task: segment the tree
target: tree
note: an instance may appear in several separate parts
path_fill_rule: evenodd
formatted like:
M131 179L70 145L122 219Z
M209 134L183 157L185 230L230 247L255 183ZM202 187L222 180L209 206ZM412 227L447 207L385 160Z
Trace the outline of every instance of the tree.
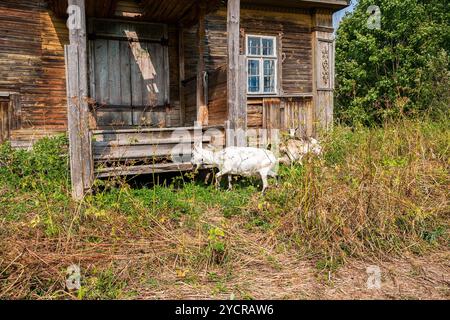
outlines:
M351 124L356 122L366 124L381 123L384 119L405 115L417 115L426 112L448 111L450 99L450 58L450 15L449 0L360 0L353 13L347 14L337 31L336 46L336 114L338 119ZM381 10L381 29L369 29L367 22L371 14L367 12L370 5L377 5Z

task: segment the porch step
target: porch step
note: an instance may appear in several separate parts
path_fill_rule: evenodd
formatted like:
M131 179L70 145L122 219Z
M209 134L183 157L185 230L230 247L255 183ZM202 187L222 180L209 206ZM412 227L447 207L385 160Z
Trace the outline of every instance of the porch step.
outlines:
M162 158L171 161L171 156L175 147L179 148L177 152L190 153L194 139L194 127L186 127L184 128L163 128L157 129L153 128L141 129L98 130L92 131L92 142L94 161L99 162L137 160L149 160L158 158L159 162ZM202 127L202 141L206 144L211 144L215 146L223 146L225 142L223 126L215 127Z
M101 141L94 141L93 144L94 147L99 148L103 147L104 148L110 147L112 148L116 147L129 146L139 146L143 145L156 146L167 144L188 144L193 142L192 138L188 137L184 138L183 137L179 138L153 138L143 137L138 140L138 138L128 140L128 141L121 140ZM203 143L207 143L211 142L212 138L210 137L203 137Z
M177 164L171 163L167 163L165 164L157 164L134 166L123 166L107 168L100 168L96 170L96 178L104 178L122 176L130 176L146 174L152 174L174 172L180 172L189 171L195 169L191 163L181 163ZM209 166L202 166L203 169L212 168Z

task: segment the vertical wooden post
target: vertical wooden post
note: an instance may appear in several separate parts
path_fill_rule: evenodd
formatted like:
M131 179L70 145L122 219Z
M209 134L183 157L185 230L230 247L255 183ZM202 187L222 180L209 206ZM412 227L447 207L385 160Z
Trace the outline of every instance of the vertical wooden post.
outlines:
M240 69L246 69L245 57L240 59L240 0L228 0L227 17L228 49L227 91L228 97L228 119L230 122L230 129L235 131L242 130L245 132L246 128L246 80L242 79L246 75L239 73ZM233 143L235 145L241 145L244 141L241 134L234 135L237 137L241 136L241 138L237 138Z
M203 146L203 130L202 123L195 121L194 124L194 134L193 138L194 146L201 145L199 146Z
M312 36L313 60L313 97L314 119L314 136L325 130L330 129L333 123L334 96L334 40L332 22L332 14L329 10L317 9L313 13L312 19L313 23Z
M180 126L184 126L186 121L185 120L186 113L185 106L185 91L183 83L185 79L185 67L184 48L185 50L184 43L184 29L182 25L179 25L178 32L178 42L179 64L179 89L180 111Z
M65 46L66 68L66 83L68 110L68 131L69 145L70 167L72 191L72 195L74 199L78 200L82 199L84 192L84 188L82 170L82 152L81 145L82 145L80 129L79 94L78 67L78 47L75 45Z
M236 126L236 146L243 147L247 146L246 134L247 126L247 60L245 55L240 55L238 61L238 103L236 113L235 128Z
M202 0L199 5L199 17L197 33L198 54L197 75L197 90L196 94L197 98L197 120L200 124L204 125L208 125L208 111L207 102L205 98L205 90L207 90L205 78L205 63L204 59L205 47L206 25L205 27L206 11L206 4L205 0Z
M85 0L68 0L68 6L73 10L71 18L73 23L69 23L69 31L70 45L65 47L66 59L66 66L68 109L69 149L70 157L73 197L77 200L81 200L86 191L92 186L93 178L93 160L89 127L88 85L87 39L86 32L86 15Z
M21 129L22 125L21 120L22 116L21 103L20 95L16 93L14 93L10 95L11 105L11 115L12 115L11 119L12 121L11 126L11 130L14 130Z

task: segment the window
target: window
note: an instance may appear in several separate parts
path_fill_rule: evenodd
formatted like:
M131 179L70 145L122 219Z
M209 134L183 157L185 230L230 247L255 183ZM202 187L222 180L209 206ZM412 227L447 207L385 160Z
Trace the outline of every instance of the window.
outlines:
M248 63L248 94L277 94L277 60L276 37L266 36L258 36L248 35L246 38L246 52Z

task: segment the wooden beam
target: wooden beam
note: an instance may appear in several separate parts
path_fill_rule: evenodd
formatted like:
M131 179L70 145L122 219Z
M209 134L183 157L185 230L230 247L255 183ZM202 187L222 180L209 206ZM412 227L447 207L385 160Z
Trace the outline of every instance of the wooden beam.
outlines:
M82 145L80 129L79 94L78 67L78 45L66 45L65 48L67 95L68 109L68 130L69 146L70 168L71 177L72 195L75 200L81 200L84 194L84 189L82 169L82 152L81 145Z
M228 114L229 128L231 132L238 130L240 128L245 129L241 126L245 125L239 119L240 110L239 109L240 100L239 93L239 65L240 43L240 0L228 0L227 17L227 31L228 37L227 41L228 45L228 65L227 78ZM229 142L236 146L237 142L233 139Z
M16 130L21 129L22 125L22 112L20 95L17 93L13 93L10 95L11 111L11 115L12 115L11 119L12 121L11 126L11 130Z
M312 43L313 53L312 57L313 73L313 98L314 120L313 135L317 136L323 132L330 129L333 123L333 115L334 103L333 99L334 91L334 35L333 35L331 11L327 10L315 10L312 14Z
M236 118L235 122L236 130L236 146L243 147L247 146L246 136L247 124L247 60L245 55L239 55L238 64L238 94L237 92L238 99L238 103L236 111Z
M78 200L82 198L87 190L91 188L93 181L93 161L89 125L88 86L87 40L86 33L86 13L85 0L68 0L68 6L72 9L70 13L69 34L70 44L66 49L66 65L68 108L68 117L69 137L71 164L71 170L73 193L74 198Z
M185 104L185 93L183 81L185 80L185 59L184 52L185 48L184 43L184 30L183 25L180 25L178 29L178 42L179 64L179 90L180 112L180 126L184 126L186 121L185 119L186 115Z
M197 121L202 125L208 125L208 110L205 92L207 90L205 74L205 64L204 57L205 51L206 23L206 1L202 0L199 5L199 16L197 32L198 55L197 74L197 90L196 94L197 98Z

